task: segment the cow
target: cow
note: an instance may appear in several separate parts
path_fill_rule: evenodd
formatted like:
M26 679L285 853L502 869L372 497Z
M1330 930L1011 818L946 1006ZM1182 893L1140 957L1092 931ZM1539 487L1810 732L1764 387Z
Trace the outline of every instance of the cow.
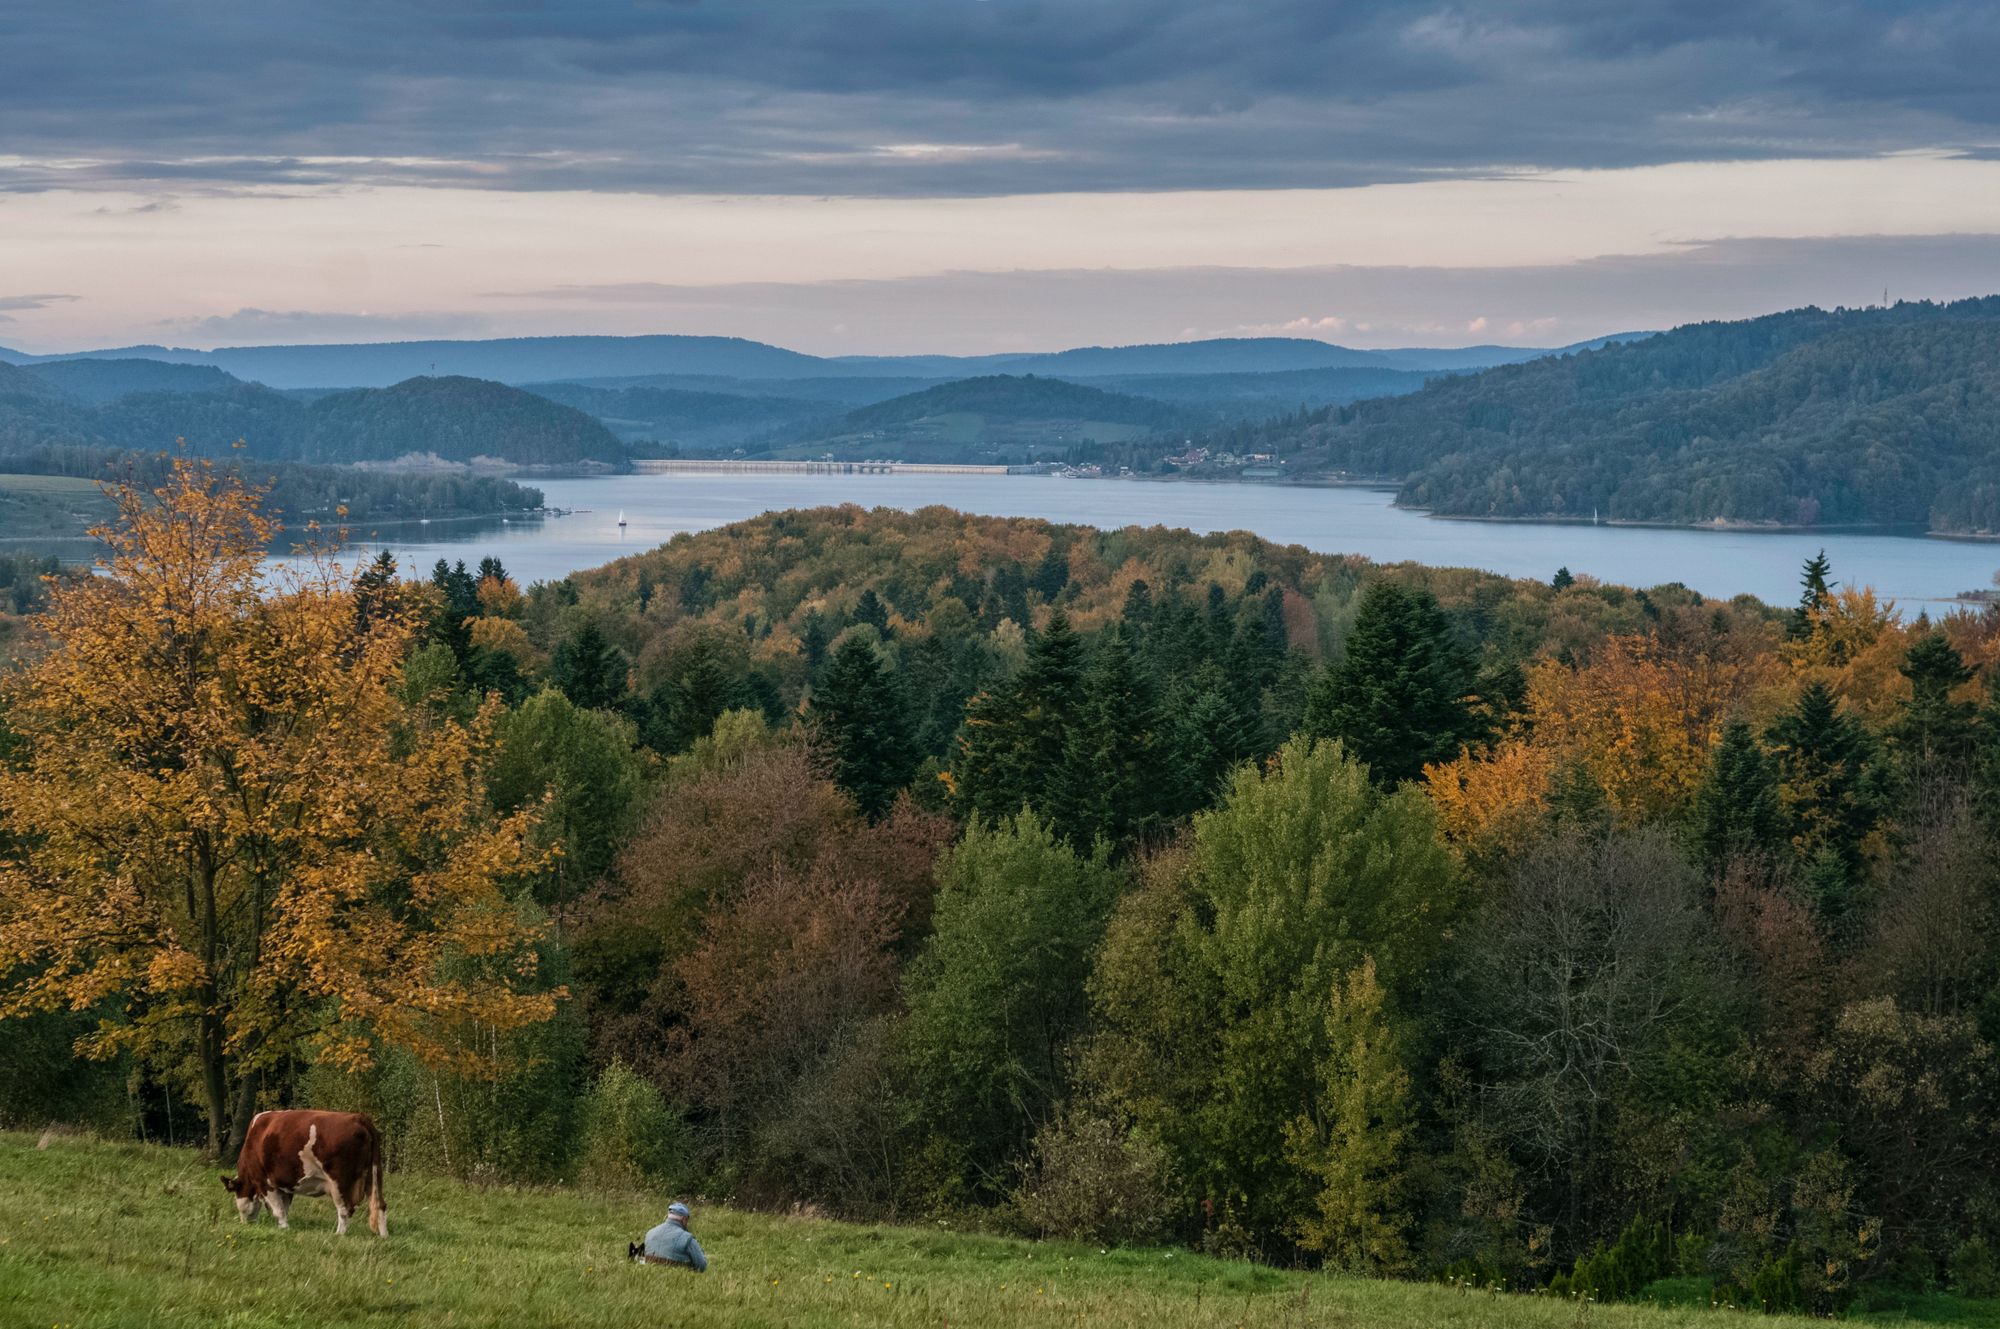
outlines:
M349 1218L366 1198L369 1226L379 1238L387 1236L386 1205L383 1191L381 1134L366 1114L302 1110L261 1111L250 1123L237 1163L237 1175L221 1177L244 1223L254 1220L260 1204L268 1208L281 1228L287 1228L290 1202L297 1194L326 1194L333 1200L337 1217L337 1235L345 1235Z

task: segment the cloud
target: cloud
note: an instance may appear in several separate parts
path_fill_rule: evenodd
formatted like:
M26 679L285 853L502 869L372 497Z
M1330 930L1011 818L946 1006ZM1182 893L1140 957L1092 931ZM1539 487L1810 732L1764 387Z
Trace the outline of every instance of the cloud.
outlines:
M491 303L515 307L493 316L514 330L679 331L745 336L819 353L979 352L1233 336L1308 336L1358 346L1458 345L1481 341L1546 346L1715 318L1741 318L1808 304L1868 304L1882 299L1953 298L2000 291L2000 235L1733 238L1679 246L1665 253L1508 267L1329 266L1301 268L1199 267L948 273L898 279L691 285L620 283L492 293ZM1294 315L1300 307L1341 313Z
M493 322L483 314L456 312L432 312L379 315L366 312L275 311L245 307L230 314L169 320L159 325L175 336L206 346L242 343L348 341L477 336L493 332Z
M263 8L172 0L108 0L89 6L15 6L0 19L0 119L9 126L0 189L137 186L191 191L384 182L679 192L983 195L1061 190L1352 185L1517 166L1606 167L1680 160L1854 155L1928 146L1989 152L2000 139L2000 9L1956 0L1771 0L1606 6L1596 0L1353 1L1094 0L1089 5L1030 0L767 0L763 3L445 5L399 0Z
M54 304L76 302L80 297L70 294L41 293L6 296L0 296L0 311L25 311L42 309Z

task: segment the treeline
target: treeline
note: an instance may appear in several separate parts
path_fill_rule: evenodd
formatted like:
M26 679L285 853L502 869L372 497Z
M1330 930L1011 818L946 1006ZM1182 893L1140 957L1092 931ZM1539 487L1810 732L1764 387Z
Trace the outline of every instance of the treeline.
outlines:
M1799 310L1741 322L1696 324L1640 341L1433 382L1415 394L1317 411L1303 421L1241 426L1217 433L1210 443L1237 452L1280 452L1297 472L1330 470L1403 479L1402 501L1452 515L1623 519L1645 521L1911 525L1949 532L2000 531L2000 467L1990 445L2000 426L2000 296L1941 305L1913 303L1868 310Z
M282 392L197 367L160 365L145 361L86 361L21 367L0 365L0 456L48 446L94 445L141 450L156 448L162 439L181 439L199 455L229 456L239 445L260 459L341 464L430 454L455 463L485 458L534 467L621 466L623 447L603 424L573 408L503 384L461 377L419 377L386 388L303 394ZM175 390L210 379L216 383L198 390Z
M533 511L543 506L543 491L502 477L429 472L392 472L238 458L225 462L226 469L265 491L265 507L295 532L311 521L329 529L345 524L459 516L495 515ZM150 488L161 483L172 470L171 454L130 452L88 445L44 445L0 454L0 468L23 474L58 475Z
M524 591L497 561L438 566L416 583L378 562L316 618L402 652L365 733L391 750L436 732L487 736L447 750L493 821L521 836L512 857L468 856L511 901L508 931L482 944L462 929L403 990L432 1015L408 1028L365 976L294 969L280 946L238 998L267 1051L221 1057L211 1094L198 1030L162 1001L110 993L0 1026L0 1109L16 1120L82 1114L155 1135L211 1131L206 1102L367 1108L384 1119L395 1163L519 1180L593 1179L864 1216L949 1219L1096 1241L1179 1241L1256 1258L1619 1299L1672 1279L1734 1305L1826 1311L1916 1288L1996 1293L2000 879L2000 613L1907 622L1814 563L1795 609L1601 585L1560 572L1546 583L1338 558L1227 536L847 508L769 515ZM44 662L8 681L7 769L40 774L35 816L9 808L0 920L11 1003L105 939L59 954L34 875L82 713L47 717L64 656L60 630ZM503 973L524 1002L459 1021L428 983ZM376 849L348 907L443 898ZM320 884L325 847L386 831L328 816L323 840L284 843ZM60 1055L77 1038L111 1059L98 1071ZM79 634L87 623L58 602L51 622Z

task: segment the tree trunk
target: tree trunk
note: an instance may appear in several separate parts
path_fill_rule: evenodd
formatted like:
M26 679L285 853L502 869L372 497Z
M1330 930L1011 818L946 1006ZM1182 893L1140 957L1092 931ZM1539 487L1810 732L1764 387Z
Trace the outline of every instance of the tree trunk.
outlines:
M213 1007L214 993L212 983L204 994L211 1007L201 1015L197 1041L207 1121L207 1152L212 1157L222 1158L223 1133L226 1116L226 1096L223 1061L221 1019Z
M238 1087L235 1107L229 1121L227 1137L226 1157L233 1159L240 1154L250 1121L255 1114L257 1092L259 1085L259 1075L254 1071L245 1074Z
M219 926L215 901L215 867L203 844L195 849L196 922L200 929L206 978L200 993L202 1006L196 1038L207 1114L207 1151L211 1157L221 1157L227 1120L227 1100L224 1060L224 1032L216 973L220 947Z

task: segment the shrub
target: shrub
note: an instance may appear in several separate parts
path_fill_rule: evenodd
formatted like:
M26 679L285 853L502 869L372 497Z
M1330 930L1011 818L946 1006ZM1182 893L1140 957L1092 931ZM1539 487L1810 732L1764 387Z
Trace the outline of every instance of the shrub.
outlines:
M616 1059L593 1082L581 1103L581 1123L575 1160L577 1178L595 1185L616 1188L656 1186L676 1179L675 1170L684 1154L684 1126L656 1088Z
M1958 1245L1949 1259L1948 1276L1952 1290L1962 1296L1983 1299L2000 1296L2000 1262L1984 1238L1973 1237Z
M1674 1273L1674 1247L1664 1223L1647 1223L1637 1218L1610 1248L1603 1248L1577 1261L1572 1274L1555 1276L1549 1287L1550 1295L1586 1297L1600 1301L1629 1301L1637 1298L1650 1283Z
M1031 1161L1010 1199L1022 1225L1036 1235L1111 1244L1131 1244L1160 1239L1169 1229L1177 1202L1166 1152L1156 1142L1099 1113L1072 1107L1063 1109L1034 1135Z

